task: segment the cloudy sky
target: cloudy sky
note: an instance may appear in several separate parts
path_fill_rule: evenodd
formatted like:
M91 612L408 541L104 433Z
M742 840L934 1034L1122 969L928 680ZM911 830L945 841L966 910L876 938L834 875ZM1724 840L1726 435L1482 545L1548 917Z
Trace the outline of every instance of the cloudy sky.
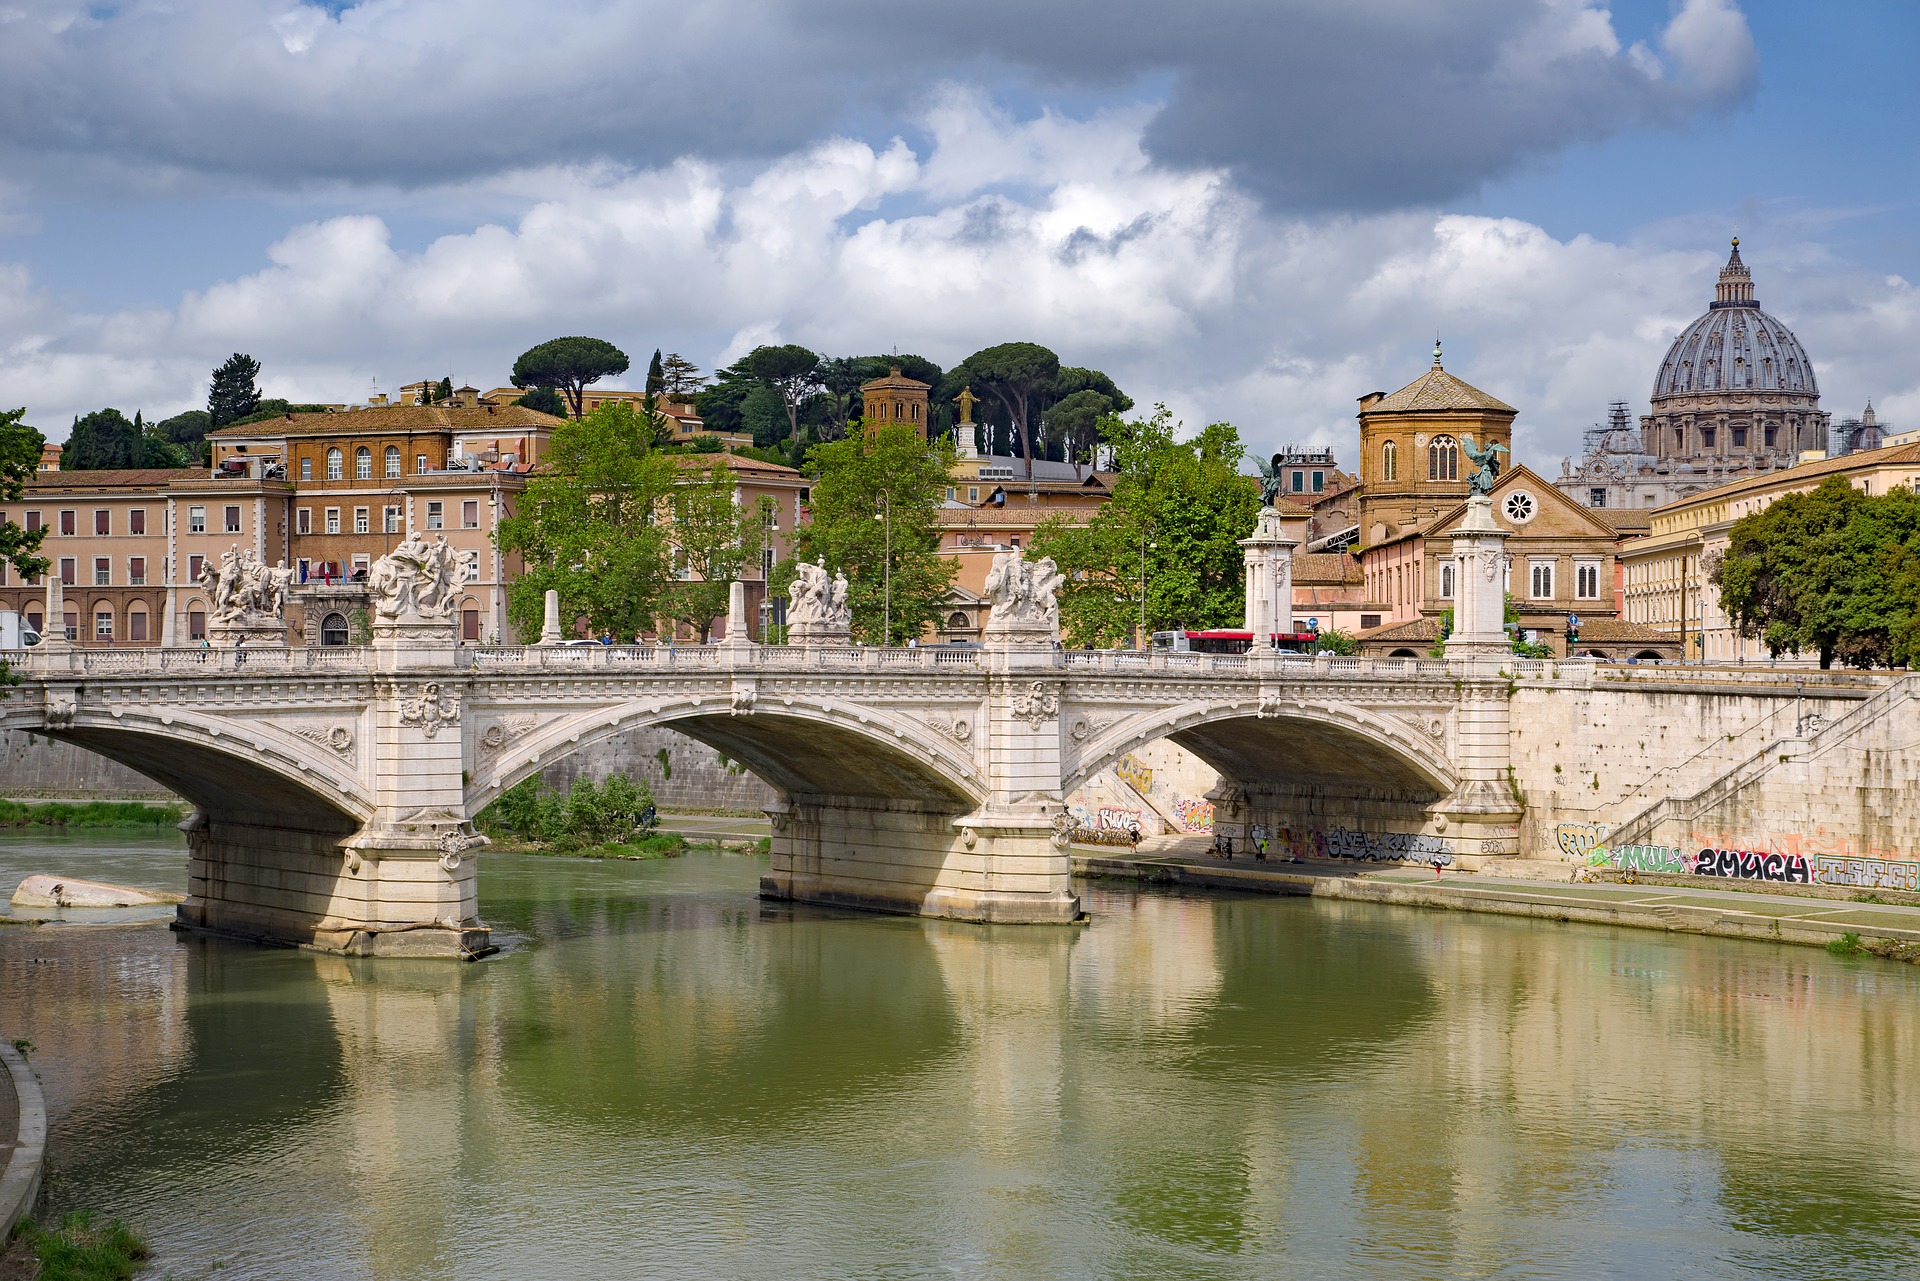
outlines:
M1352 452L1354 398L1417 377L1438 333L1454 371L1521 408L1519 458L1551 471L1613 398L1642 408L1664 344L1706 304L1730 234L1740 234L1762 304L1795 328L1814 357L1828 409L1920 423L1920 237L1914 234L1920 116L1906 105L1920 22L1909 0L1084 0L700 0L375 0L349 5L266 0L0 0L0 399L59 440L74 414L109 405L159 416L202 403L209 369L237 349L262 359L267 394L342 402L430 374L491 387L529 344L566 332L606 336L642 362L657 345L712 368L767 340L800 342L830 354L909 350L948 364L993 341L1037 340L1193 422L1227 419L1259 447L1309 440Z

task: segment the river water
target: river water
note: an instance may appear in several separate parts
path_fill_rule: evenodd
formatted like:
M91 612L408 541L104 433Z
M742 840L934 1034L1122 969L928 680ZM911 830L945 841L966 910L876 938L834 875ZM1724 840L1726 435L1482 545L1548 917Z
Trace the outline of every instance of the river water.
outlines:
M482 908L507 951L478 965L356 961L174 935L157 922L0 928L0 1034L31 1039L53 1115L54 1207L90 1205L131 1221L157 1248L157 1278L589 1278L1912 1277L1920 1274L1920 969L1787 947L1343 903L1090 891L1087 929L987 928L762 905L753 894L762 863L741 855L611 864L487 855L481 865ZM179 887L185 855L174 837L0 842L0 885L35 870Z

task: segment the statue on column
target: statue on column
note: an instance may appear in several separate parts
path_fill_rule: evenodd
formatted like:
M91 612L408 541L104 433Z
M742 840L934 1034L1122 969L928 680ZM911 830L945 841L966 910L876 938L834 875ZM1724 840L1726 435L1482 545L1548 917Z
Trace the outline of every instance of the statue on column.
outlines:
M233 545L216 560L205 561L196 583L208 595L208 633L210 643L223 646L241 644L284 644L286 626L284 614L294 573L281 561L274 567L267 567L254 550Z
M1057 593L1066 580L1053 559L1044 558L1030 565L1019 548L996 554L984 585L991 610L982 634L986 639L1032 643L1056 643L1059 639L1059 615Z
M1461 438L1464 452L1473 469L1468 478L1470 496L1484 496L1490 493L1499 473L1499 454L1507 451L1506 447L1497 443L1490 443L1483 448L1476 447L1472 434L1463 434Z
M457 603L458 585L478 553L453 549L443 535L431 545L416 532L408 535L395 549L374 563L368 577L368 590L374 601L376 623L447 623L453 619Z
M811 563L802 561L796 566L796 576L788 591L787 627L789 643L804 645L817 644L847 644L850 639L851 609L848 599L848 584L843 572L829 580L823 558Z

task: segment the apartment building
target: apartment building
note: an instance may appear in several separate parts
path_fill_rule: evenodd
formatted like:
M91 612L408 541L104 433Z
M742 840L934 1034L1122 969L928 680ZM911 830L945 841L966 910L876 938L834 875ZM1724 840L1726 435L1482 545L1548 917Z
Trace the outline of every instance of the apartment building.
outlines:
M42 552L62 584L66 633L78 643L102 647L187 643L205 636L207 607L196 581L203 565L236 545L251 549L269 564L287 559L289 485L277 479L213 478L198 468L36 473L19 502L0 506L0 517L29 530L46 528ZM45 633L45 578L24 581L0 563L0 608L17 610Z
M527 408L444 403L431 406L399 405L328 414L296 414L209 433L217 484L256 476L278 480L289 488L285 561L297 571L288 619L297 644L345 644L353 640L370 604L363 584L373 563L410 534L446 539L457 550L474 552L457 607L462 639L472 642L512 640L506 614L506 588L520 566L497 549L495 535L561 420Z

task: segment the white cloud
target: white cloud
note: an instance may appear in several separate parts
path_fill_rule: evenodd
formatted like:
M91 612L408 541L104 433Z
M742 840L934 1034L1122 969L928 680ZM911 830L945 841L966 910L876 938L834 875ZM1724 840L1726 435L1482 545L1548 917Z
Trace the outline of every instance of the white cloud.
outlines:
M922 0L909 6L862 0L624 0L413 0L330 7L284 0L189 0L86 7L63 0L25 0L0 47L0 156L44 193L100 186L301 190L315 183L416 187L461 182L512 170L608 161L646 168L684 157L763 160L927 106L928 73L1053 100L1070 93L1132 103L1154 87L1149 151L1164 164L1229 168L1255 191L1293 207L1389 208L1457 196L1529 159L1650 123L1667 123L1738 98L1751 81L1753 44L1733 0L1688 0L1657 40L1687 74L1663 78L1642 40L1626 53L1602 0L1273 0L1260 4L1172 5L1156 0ZM1030 159L1081 163L1051 146L1061 131L1044 116L1024 139ZM967 182L969 164L956 142L945 182Z
M172 311L68 315L17 267L0 272L0 408L27 402L31 420L60 436L71 415L109 404L164 414L198 401L209 369L237 349L263 359L268 390L298 399L341 401L434 372L492 386L524 347L560 333L595 333L618 342L640 363L656 344L713 366L763 341L798 341L832 354L912 350L949 365L982 345L1011 340L1043 341L1071 362L1104 368L1144 405L1164 399L1189 423L1231 419L1257 447L1313 440L1351 452L1354 397L1417 377L1438 331L1452 370L1520 408L1520 457L1549 474L1612 398L1641 405L1669 337L1705 307L1723 251L1718 245L1616 244L1581 235L1562 240L1522 220L1412 213L1293 219L1263 212L1219 171L1175 171L1146 163L1139 115L1015 119L962 92L937 107L929 153L834 138L740 174L690 160L638 172L607 166L510 175L491 193L544 191L517 216L401 251L381 218L356 214L295 227L269 248L261 270L192 292ZM1747 251L1764 304L1796 328L1817 361L1829 409L1854 413L1870 394L1888 417L1920 415L1920 379L1905 357L1920 338L1920 297L1910 285L1835 263L1804 235L1749 227Z

